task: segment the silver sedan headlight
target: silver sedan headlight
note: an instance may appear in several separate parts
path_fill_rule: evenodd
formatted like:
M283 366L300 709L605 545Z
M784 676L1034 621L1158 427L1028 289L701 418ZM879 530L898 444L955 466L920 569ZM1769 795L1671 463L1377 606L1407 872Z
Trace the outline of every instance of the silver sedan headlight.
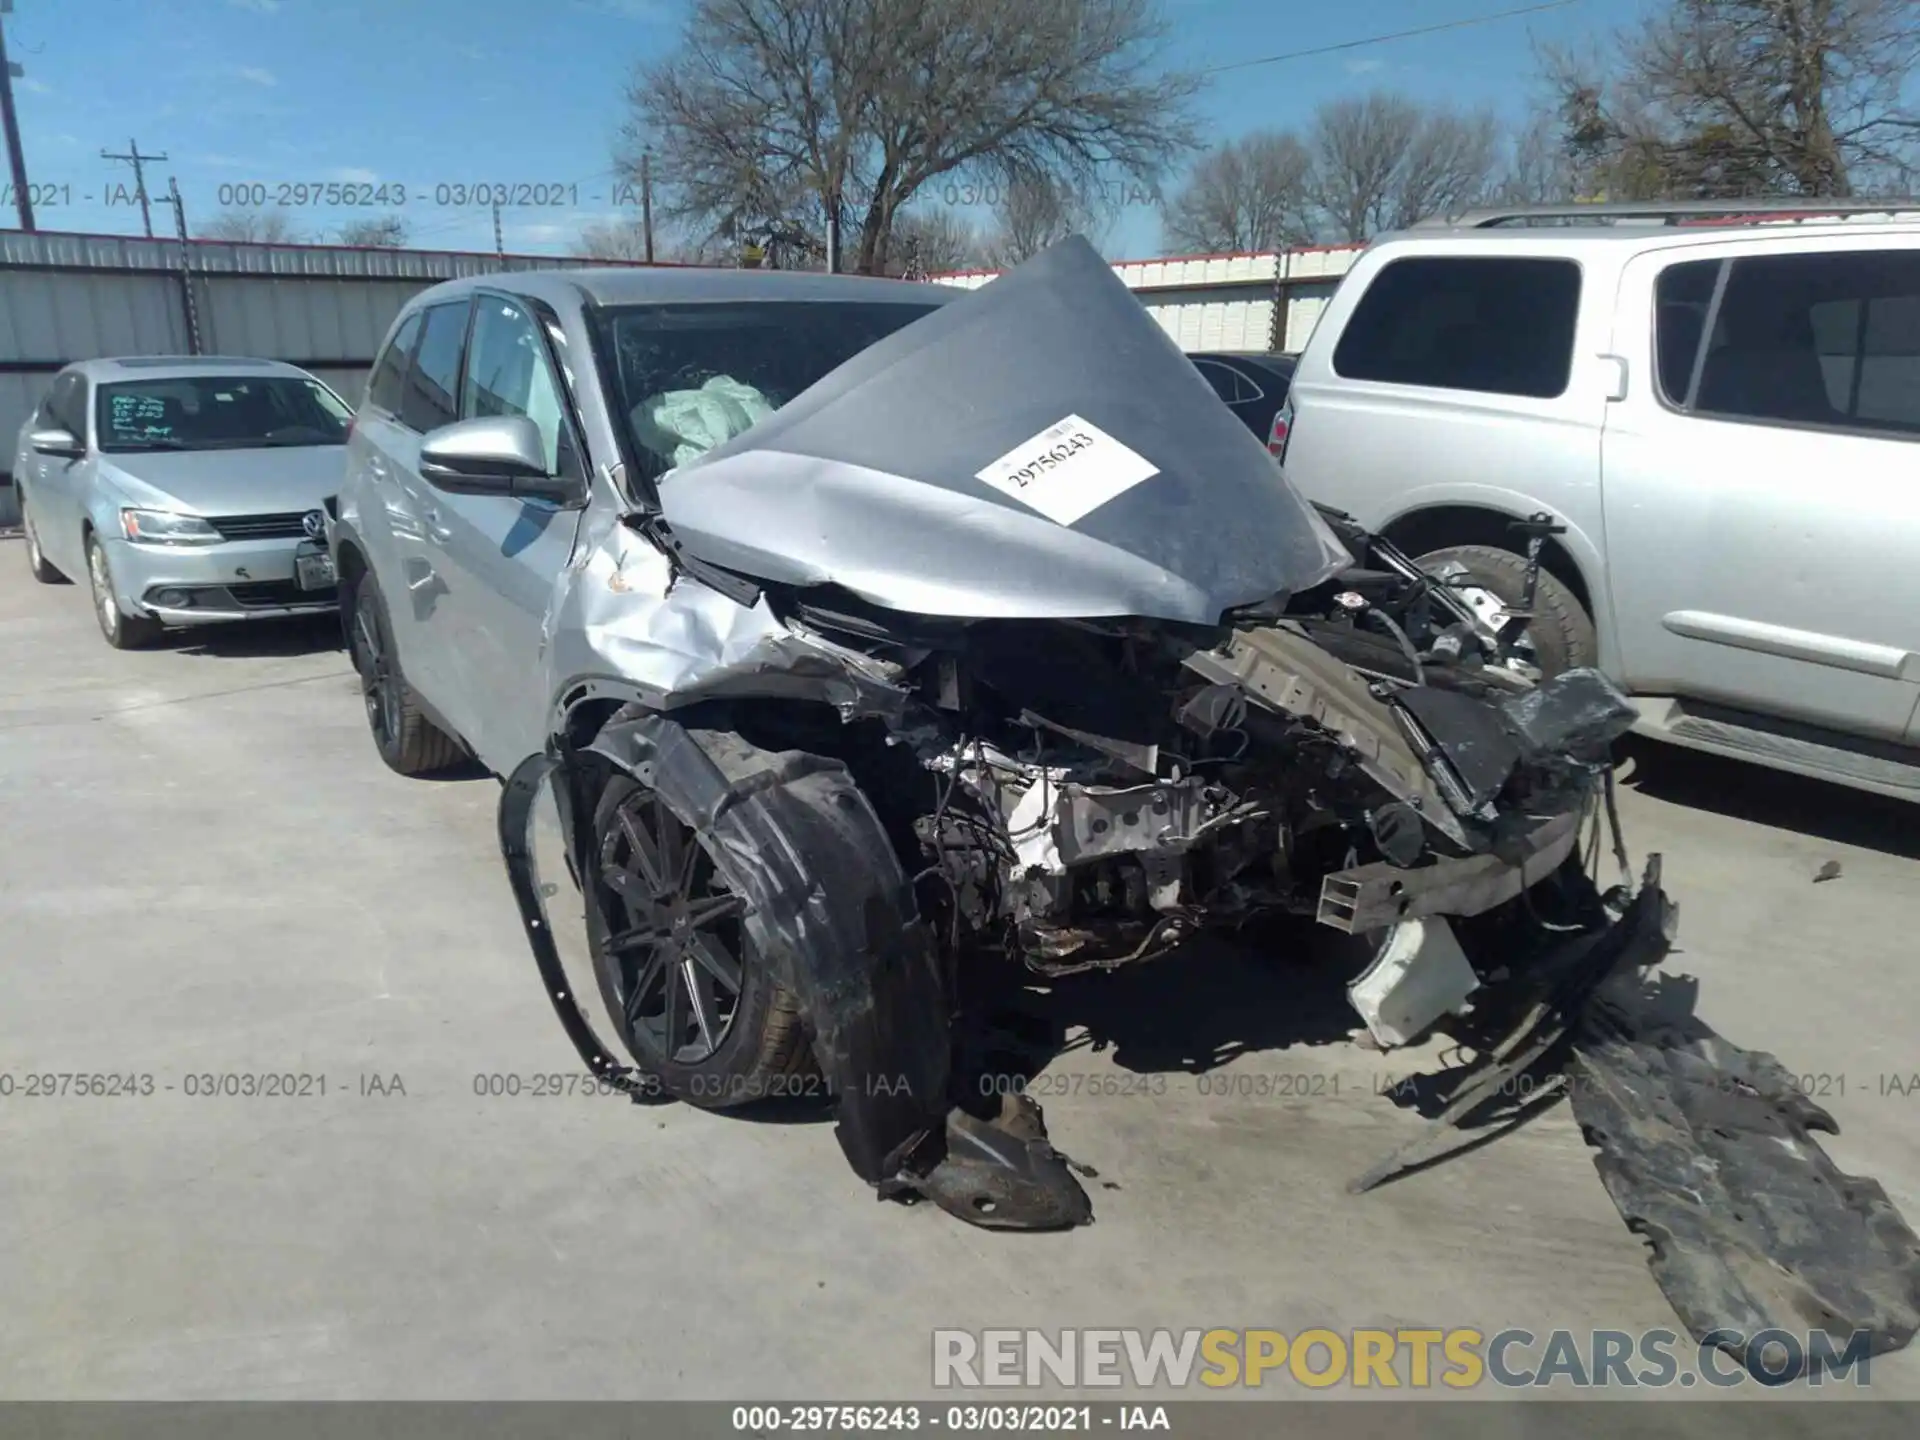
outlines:
M224 538L210 523L199 517L149 509L123 508L120 513L123 532L128 540L136 543L170 545L201 545L218 543Z

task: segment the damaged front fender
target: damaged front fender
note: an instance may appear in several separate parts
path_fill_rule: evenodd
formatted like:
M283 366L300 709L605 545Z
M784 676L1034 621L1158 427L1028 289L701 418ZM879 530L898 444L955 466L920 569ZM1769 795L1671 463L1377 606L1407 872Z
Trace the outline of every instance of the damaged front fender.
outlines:
M581 751L554 750L523 762L509 779L498 816L502 850L531 949L560 1021L591 1073L640 1096L649 1091L639 1072L619 1061L594 1030L566 979L533 861L531 827L539 795L552 788L569 855L587 893L588 940L598 957L607 935L590 887L597 850L587 820L609 774L625 773L658 795L696 834L729 889L746 902L745 925L777 981L798 997L810 1026L816 1059L837 1100L836 1136L853 1169L884 1197L925 1197L973 1223L999 1228L1060 1228L1090 1221L1091 1203L1047 1140L1037 1106L1023 1100L984 1120L951 1104L952 1041L948 990L926 928L879 819L841 762L797 752L771 754L721 732L689 730L664 715L623 713Z

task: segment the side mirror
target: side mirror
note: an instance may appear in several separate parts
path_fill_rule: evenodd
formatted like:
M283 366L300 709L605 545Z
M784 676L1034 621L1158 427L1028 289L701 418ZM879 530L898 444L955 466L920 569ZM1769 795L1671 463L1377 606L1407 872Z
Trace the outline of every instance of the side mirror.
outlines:
M545 442L538 427L525 416L494 416L460 421L436 429L422 439L419 474L432 485L450 492L539 499L565 504L577 496L577 484L550 473L545 457Z
M85 447L73 433L65 429L56 427L47 427L33 430L28 437L30 448L36 453L71 459L84 458Z

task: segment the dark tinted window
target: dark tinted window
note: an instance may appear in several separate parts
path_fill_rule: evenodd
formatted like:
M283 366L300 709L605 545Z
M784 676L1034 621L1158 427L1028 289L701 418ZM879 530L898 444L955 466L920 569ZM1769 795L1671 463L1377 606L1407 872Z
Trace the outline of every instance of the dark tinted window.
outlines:
M195 450L306 447L343 444L350 413L342 402L316 381L291 376L219 375L166 376L144 381L117 382L99 386L95 414L103 451Z
M1580 283L1579 267L1570 261L1537 258L1463 257L1403 259L1386 265L1359 301L1335 350L1334 367L1341 376L1356 379L1543 398L1562 395L1569 381Z
M469 310L468 303L464 301L453 304L433 306L423 311L424 319L421 338L409 376L401 411L401 421L410 428L424 433L457 419L460 366Z
M1708 344L1694 407L1699 412L1765 421L1920 433L1920 251L1857 251L1756 257L1733 262Z
M86 437L85 412L84 402L87 382L81 375L71 374L58 377L47 398L44 407L48 422L67 431L84 441Z
M368 382L367 404L392 414L399 414L404 394L406 373L420 328L420 317L416 312L401 325L376 363Z
M1670 266L1660 274L1656 288L1656 340L1658 380L1663 393L1673 404L1686 404L1690 397L1690 388L1716 283L1723 262L1713 260L1687 262Z
M833 301L693 304L614 308L606 312L605 336L618 389L617 407L626 422L637 455L651 478L731 438L785 403L863 349L936 308L925 304Z
M1229 404L1249 402L1260 398L1261 391L1252 381L1224 363L1211 360L1195 360L1196 367L1212 386L1221 399Z

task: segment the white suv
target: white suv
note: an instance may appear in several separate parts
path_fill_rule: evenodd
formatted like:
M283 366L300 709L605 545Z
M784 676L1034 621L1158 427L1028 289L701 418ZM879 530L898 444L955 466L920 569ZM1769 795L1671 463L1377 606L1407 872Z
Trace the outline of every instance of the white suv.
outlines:
M1542 541L1533 633L1544 670L1595 663L1637 698L1643 733L1907 799L1920 799L1920 203L1796 202L1765 215L1723 207L1610 206L1471 214L1379 239L1361 256L1330 302L1294 374L1282 459L1289 476L1309 497L1346 510L1429 566L1467 574L1519 609L1527 578L1528 518L1545 513L1559 530Z

